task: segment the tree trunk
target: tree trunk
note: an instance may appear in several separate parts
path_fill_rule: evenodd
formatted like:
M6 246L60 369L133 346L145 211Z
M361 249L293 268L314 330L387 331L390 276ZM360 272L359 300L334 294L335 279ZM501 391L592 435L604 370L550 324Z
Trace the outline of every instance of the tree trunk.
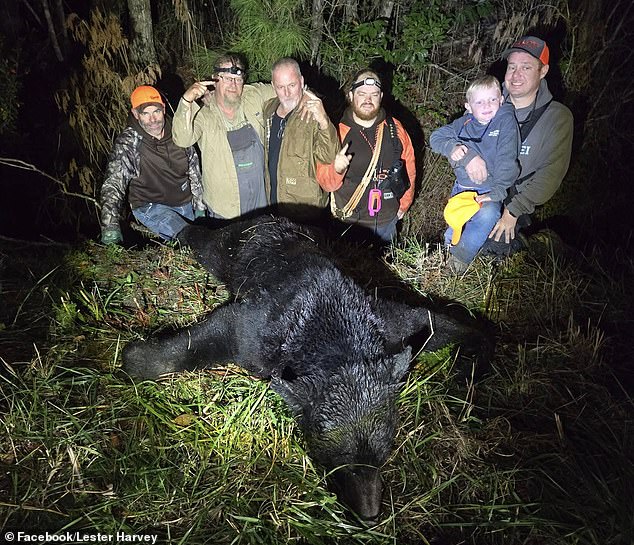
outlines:
M59 62L64 62L64 57L58 43L55 27L53 22L47 0L41 0L41 3L47 25L49 36L50 37L55 54Z
M394 6L394 1L384 1L381 6L380 15L381 18L388 19L388 21L391 17Z
M310 36L311 56L311 64L315 64L317 59L322 37L324 22L323 12L324 4L324 0L313 0Z
M158 63L158 61L153 39L153 26L152 22L150 0L128 0L128 6L132 28L131 55L133 62L142 68Z
M63 6L62 0L55 0L55 9L58 27L62 35L62 46L65 53L69 52L68 51L68 34L66 26L66 19L64 11Z
M358 0L345 0L344 5L344 22L348 23L354 21L358 19Z

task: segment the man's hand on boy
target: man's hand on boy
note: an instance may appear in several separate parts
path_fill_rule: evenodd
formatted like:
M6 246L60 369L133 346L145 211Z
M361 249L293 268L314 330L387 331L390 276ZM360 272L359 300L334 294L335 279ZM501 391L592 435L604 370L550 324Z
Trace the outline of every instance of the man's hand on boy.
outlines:
M472 182L479 184L483 182L488 178L488 174L485 161L479 156L475 155L469 162L465 167L466 172Z

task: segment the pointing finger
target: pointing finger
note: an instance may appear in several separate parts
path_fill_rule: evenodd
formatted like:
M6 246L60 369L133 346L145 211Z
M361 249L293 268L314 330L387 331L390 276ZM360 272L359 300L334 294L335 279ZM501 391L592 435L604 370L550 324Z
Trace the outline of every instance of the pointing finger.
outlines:
M306 88L305 90L304 88L304 93L310 98L319 100L317 96Z

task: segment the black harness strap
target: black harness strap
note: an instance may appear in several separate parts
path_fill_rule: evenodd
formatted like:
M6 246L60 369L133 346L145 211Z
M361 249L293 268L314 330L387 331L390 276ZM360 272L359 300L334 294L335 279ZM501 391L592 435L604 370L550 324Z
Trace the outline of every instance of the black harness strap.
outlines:
M523 144L540 118L553 100L552 97L546 104L532 111L524 122L518 122L520 130L521 141ZM518 193L517 186L534 175L536 171L532 171L516 180L513 185L509 188L507 196L504 201L505 206L509 204L513 198ZM531 225L531 220L530 215L524 214L518 217L517 226L520 228L525 228Z
M551 99L545 104L539 108L530 113L526 120L518 123L520 130L521 140L522 144L527 138L530 133L540 118L549 106L553 99Z

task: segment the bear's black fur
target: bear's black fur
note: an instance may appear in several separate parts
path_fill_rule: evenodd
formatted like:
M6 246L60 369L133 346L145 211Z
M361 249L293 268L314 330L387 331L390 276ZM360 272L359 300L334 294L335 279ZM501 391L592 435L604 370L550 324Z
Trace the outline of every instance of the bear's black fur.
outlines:
M181 242L190 246L200 263L228 286L236 300L217 309L201 322L176 332L129 344L123 352L124 367L129 374L141 378L154 378L166 373L205 368L232 361L261 378L271 379L271 387L280 394L296 415L304 433L311 455L332 474L331 483L340 499L362 518L373 519L379 514L382 492L379 469L389 457L397 423L396 396L408 370L411 358L410 338L417 334L429 339L424 349L434 350L465 335L465 328L456 321L428 310L369 296L353 281L342 273L333 260L314 241L309 231L285 219L262 217L251 221L233 223L213 231L201 226L187 226L179 236Z

